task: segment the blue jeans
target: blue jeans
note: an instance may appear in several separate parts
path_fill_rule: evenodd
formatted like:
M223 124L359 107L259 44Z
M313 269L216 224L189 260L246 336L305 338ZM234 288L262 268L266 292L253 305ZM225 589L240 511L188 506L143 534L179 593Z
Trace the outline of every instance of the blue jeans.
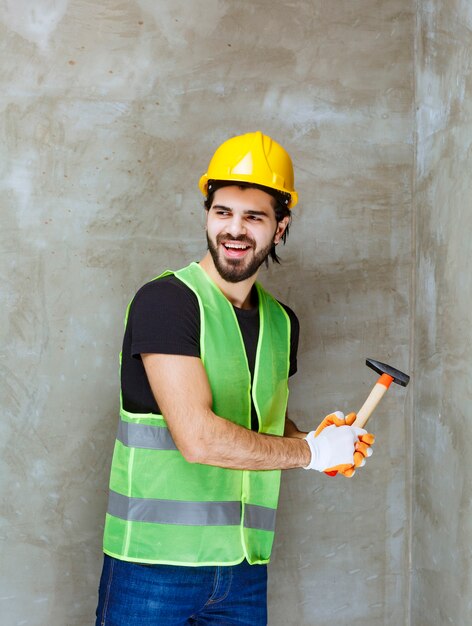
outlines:
M123 561L105 555L99 591L96 626L179 626L190 625L205 626L214 625L265 626L267 622L267 567L263 565L249 565L247 561L235 566L211 566L195 567L160 565L147 566Z

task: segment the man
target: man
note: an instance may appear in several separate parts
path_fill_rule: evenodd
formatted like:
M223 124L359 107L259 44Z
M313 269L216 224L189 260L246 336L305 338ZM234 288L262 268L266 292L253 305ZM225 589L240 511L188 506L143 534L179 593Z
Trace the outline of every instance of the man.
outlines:
M279 144L258 132L232 138L218 148L199 184L205 198L208 251L202 260L175 272L167 272L139 290L128 310L121 366L122 397L119 428L111 469L109 502L104 535L105 560L100 587L97 625L266 624L266 568L272 548L281 469L299 468L338 471L349 477L370 456L373 437L351 426L355 415L330 414L315 432L301 433L286 415L289 376L295 372L299 321L289 308L279 303L256 282L258 270L269 257L278 262L275 246L287 236L291 210L297 202L291 158Z

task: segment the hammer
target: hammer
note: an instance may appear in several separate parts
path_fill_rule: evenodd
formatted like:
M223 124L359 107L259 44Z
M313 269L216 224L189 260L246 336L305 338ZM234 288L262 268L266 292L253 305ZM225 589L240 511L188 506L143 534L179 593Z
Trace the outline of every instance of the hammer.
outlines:
M356 419L352 425L363 429L370 417L389 387L394 382L404 387L408 385L410 378L408 375L393 367L384 363L368 358L366 361L366 365L375 371L380 374L380 376L362 407L358 412Z
M393 367L387 364L368 358L366 361L366 365L378 373L380 377L377 381L368 397L359 411L353 425L363 429L370 417L389 387L394 382L404 387L408 385L410 378L408 375ZM335 476L338 471L324 472L331 476Z

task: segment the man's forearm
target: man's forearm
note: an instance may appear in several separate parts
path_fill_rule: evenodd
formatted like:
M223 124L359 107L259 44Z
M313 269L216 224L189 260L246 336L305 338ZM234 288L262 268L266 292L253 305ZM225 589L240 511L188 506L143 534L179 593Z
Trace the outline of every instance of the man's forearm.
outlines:
M309 446L303 439L295 437L280 437L258 433L237 425L210 412L204 419L207 426L199 432L193 432L194 439L186 445L181 441L181 450L188 461L234 469L266 470L298 468L307 466L310 462L311 455Z

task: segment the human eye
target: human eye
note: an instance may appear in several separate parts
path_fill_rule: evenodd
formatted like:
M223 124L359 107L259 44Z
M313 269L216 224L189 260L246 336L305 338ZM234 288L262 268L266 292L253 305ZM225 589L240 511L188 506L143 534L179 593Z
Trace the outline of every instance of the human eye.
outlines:
M213 211L215 215L222 217L225 217L230 215L230 210L226 208L222 207L213 207Z

